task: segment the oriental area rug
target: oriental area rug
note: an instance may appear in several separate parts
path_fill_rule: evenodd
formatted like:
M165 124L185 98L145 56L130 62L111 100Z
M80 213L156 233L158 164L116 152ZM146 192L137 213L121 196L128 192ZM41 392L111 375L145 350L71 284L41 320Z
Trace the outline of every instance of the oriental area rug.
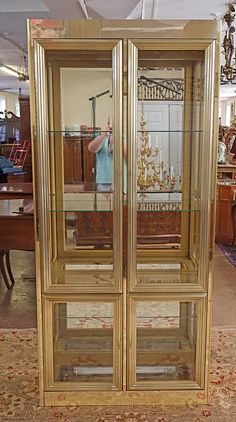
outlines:
M236 267L236 246L225 245L221 244L217 244L217 245L220 249L223 254L231 264L235 267Z
M193 402L189 402L185 407L170 405L165 407L157 406L121 406L113 406L43 407L39 407L37 344L37 331L32 329L0 330L0 421L23 421L40 421L49 422L53 421L66 422L207 422L236 422L236 327L212 329L212 349L210 379L210 399L208 405L197 405Z

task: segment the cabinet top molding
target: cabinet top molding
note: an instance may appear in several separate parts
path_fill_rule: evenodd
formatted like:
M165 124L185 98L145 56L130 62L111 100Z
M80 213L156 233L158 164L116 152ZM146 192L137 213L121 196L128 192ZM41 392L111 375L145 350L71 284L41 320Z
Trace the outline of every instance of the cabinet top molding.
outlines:
M216 39L221 29L221 20L142 20L75 20L48 20L32 19L28 21L28 32L33 43L33 39L48 38L125 38L140 38L171 39L175 40L176 38L185 39L212 39Z

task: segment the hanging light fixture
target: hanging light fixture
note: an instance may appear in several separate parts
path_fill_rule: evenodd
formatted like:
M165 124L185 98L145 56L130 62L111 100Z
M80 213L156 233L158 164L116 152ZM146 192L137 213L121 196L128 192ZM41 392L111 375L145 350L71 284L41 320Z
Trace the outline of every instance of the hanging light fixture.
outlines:
M18 76L19 81L25 82L29 79L27 63L26 56L24 55L21 59L20 65L17 70Z
M6 65L0 64L0 70L1 70L8 74L12 76L14 76L18 78L18 74L17 70L14 69Z
M223 52L225 63L221 67L221 84L230 84L228 83L236 84L236 52L234 46L234 37L235 27L232 25L235 19L235 9L232 3L227 3L226 6L227 10L223 18L227 25L227 29L225 31L225 35L223 41L222 47L224 48Z

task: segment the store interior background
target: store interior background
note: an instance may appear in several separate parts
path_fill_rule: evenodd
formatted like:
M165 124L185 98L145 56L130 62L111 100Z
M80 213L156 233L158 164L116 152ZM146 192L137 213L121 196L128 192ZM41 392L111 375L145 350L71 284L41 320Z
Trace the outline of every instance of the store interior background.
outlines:
M225 12L225 3L220 0L197 3L180 1L177 8L173 1L119 1L121 2L93 0L75 2L68 0L65 7L64 2L47 0L43 1L37 0L31 2L15 0L9 4L2 0L0 10L0 24L1 28L0 41L0 112L11 111L22 118L20 111L19 93L22 100L29 100L29 81L22 82L15 76L9 75L2 69L4 65L16 70L27 63L27 51L26 18L50 19L67 18L85 19L89 18L122 19L209 19L222 18ZM1 294L0 305L0 328L21 328L36 327L35 268L33 251L12 251L11 255L12 267L16 283L12 290L8 290L1 277L0 290ZM224 256L216 243L215 252L214 286L213 297L213 326L230 326L235 325L236 317L236 309L235 305L236 295L236 269ZM77 95L83 95L80 87L76 85L76 70L66 79L65 92L69 95L73 91L71 110L64 110L65 118L65 126L73 127L91 122L91 109L89 104L86 111L80 109L80 116L77 120L78 111L76 99ZM220 111L221 125L230 126L236 113L236 85L229 84L220 87ZM104 79L104 73L100 73L102 77L91 85L91 78L84 73L82 85L86 88L86 77L90 80L89 90L84 94L86 98L110 88ZM110 106L109 94L102 100L102 108L97 107L97 117L100 127L105 125ZM28 173L28 181L31 181L31 177ZM0 154L4 154L4 146L2 143L3 150ZM50 35L50 26L47 31Z

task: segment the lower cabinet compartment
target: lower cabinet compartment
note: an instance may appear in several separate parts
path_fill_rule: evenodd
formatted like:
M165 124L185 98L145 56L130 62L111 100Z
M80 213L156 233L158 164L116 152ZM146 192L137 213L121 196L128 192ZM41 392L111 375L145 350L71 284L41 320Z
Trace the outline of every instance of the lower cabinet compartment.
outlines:
M129 341L128 364L128 389L145 389L172 388L174 385L176 389L191 388L203 388L203 381L201 377L202 368L200 363L204 357L205 340L201 330L203 328L205 319L205 310L204 297L195 298L179 297L169 295L168 300L157 295L147 296L137 295L130 295L128 299L129 305Z
M69 296L62 299L45 296L44 301L46 319L45 324L54 330L45 330L46 334L44 348L46 359L46 367L47 381L46 390L51 391L112 391L183 390L194 389L198 390L204 388L204 354L206 337L203 330L206 316L206 299L204 294L189 298L188 294L180 296L176 294L166 296L162 294L145 295L139 294L127 294L127 307L122 295L81 295L77 298Z
M107 382L112 384L113 376L113 329L79 329L73 334L65 336L59 334L58 336L54 341L54 375L55 381L78 382Z

